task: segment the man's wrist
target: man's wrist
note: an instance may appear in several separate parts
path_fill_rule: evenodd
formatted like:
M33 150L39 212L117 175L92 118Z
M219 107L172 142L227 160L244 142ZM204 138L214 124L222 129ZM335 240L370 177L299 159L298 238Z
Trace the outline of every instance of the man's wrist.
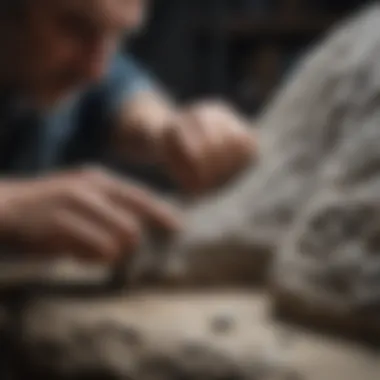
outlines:
M176 112L176 107L168 98L163 95L149 92L145 92L137 95L125 105L118 122L119 126L117 129L112 142L117 152L128 159L136 163L151 164L161 163L162 151L168 129L172 128L173 122Z

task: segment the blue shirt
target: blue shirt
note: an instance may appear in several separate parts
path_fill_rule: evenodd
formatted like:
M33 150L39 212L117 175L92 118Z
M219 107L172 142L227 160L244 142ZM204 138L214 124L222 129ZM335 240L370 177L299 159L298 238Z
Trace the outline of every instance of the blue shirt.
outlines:
M113 125L113 118L121 103L126 101L139 91L152 88L153 81L147 73L129 56L117 56L113 62L108 73L101 83L73 96L44 115L39 115L32 112L22 112L17 104L6 93L0 100L0 175L5 176L34 175L94 161L99 161L107 155L107 149L108 137Z

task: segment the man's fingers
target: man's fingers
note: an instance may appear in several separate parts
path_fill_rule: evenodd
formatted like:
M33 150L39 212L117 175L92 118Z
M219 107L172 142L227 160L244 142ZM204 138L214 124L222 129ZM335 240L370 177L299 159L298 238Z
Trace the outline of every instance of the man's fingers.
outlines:
M235 164L238 158L234 143L237 133L224 123L229 121L213 115L199 115L190 112L181 118L179 124L173 131L169 145L167 161L171 171L174 175L186 189L195 192L201 191L206 188L213 188L227 174L231 172L235 168ZM202 116L212 116L212 118Z
M85 175L85 183L86 193L97 192L106 199L116 208L120 208L120 213L132 213L136 214L137 219L145 219L169 229L176 229L180 228L181 222L180 213L174 207L159 199L147 189L140 185L135 185L128 182L117 176L106 171L101 171L95 170Z
M62 210L57 217L56 224L56 236L51 237L56 240L53 244L64 250L72 251L67 253L86 258L99 258L100 260L113 261L121 254L123 248L120 240L110 233L89 220L67 210Z
M164 201L159 199L149 191L138 186L134 186L130 184L126 184L121 180L114 179L112 186L108 190L108 195L112 201L116 202L122 209L131 211L144 221L153 223L170 230L178 230L181 226L181 219L179 211L173 206Z
M216 108L204 113L203 117L198 117L198 122L204 134L204 139L208 142L207 149L209 153L205 152L204 157L204 164L208 170L208 181L204 184L206 188L211 188L221 185L231 177L242 169L253 159L256 148L256 142L246 123L232 110Z
M253 143L253 139L251 139L251 135L244 131L236 129L229 129L225 137L224 143L222 147L221 146L221 151L225 153L224 157L220 159L223 163L220 174L220 178L227 177L232 173L233 174L241 169L250 162L250 158L253 157L254 148Z
M256 149L255 142L244 120L231 109L220 104L211 105L206 103L204 105L184 110L178 117L167 140L167 151L166 163L170 171L174 176L188 191L197 192L212 188L222 184L252 160Z
M216 118L209 120L206 118L202 119L202 118L195 119L203 139L203 150L200 159L200 169L203 165L202 189L214 187L231 167L231 164L234 158L233 152L231 150L231 139L233 135L229 129L225 124L225 120L216 117Z
M204 135L203 131L188 118L183 118L178 121L178 125L174 126L171 135L167 138L166 161L167 165L171 174L188 190L195 191L200 188L207 177L207 168L204 164L204 152L207 151L207 140Z
M68 209L81 214L85 217L94 222L110 233L117 236L119 240L123 243L125 249L131 249L138 245L140 234L140 227L136 218L130 210L119 208L117 204L107 199L107 196L105 196L96 192L86 191L86 193L81 192L71 199L71 204L68 204Z

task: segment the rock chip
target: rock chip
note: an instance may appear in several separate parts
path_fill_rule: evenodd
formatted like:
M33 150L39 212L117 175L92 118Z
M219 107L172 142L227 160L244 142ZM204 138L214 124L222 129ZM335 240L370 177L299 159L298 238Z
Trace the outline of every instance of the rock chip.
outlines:
M379 238L380 206L379 190L380 134L379 122L380 105L377 101L380 90L380 23L380 8L377 4L349 21L335 37L321 49L332 52L336 41L347 45L341 58L331 61L325 70L340 73L340 78L336 84L337 92L330 104L325 104L326 109L334 109L340 99L340 120L330 120L328 136L339 136L329 154L321 156L319 170L315 174L314 189L302 207L279 245L273 271L273 287L279 312L308 323L326 328L368 341L380 342L380 329L377 324L380 314Z

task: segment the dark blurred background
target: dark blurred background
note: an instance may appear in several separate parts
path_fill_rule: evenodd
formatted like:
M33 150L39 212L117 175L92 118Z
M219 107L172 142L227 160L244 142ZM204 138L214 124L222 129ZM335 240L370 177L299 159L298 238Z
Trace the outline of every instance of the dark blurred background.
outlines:
M132 43L132 51L140 60L144 64L152 70L156 75L177 98L184 101L212 95L227 99L247 115L255 115L291 69L308 46L322 37L329 27L344 17L370 2L362 0L152 0L148 26Z

